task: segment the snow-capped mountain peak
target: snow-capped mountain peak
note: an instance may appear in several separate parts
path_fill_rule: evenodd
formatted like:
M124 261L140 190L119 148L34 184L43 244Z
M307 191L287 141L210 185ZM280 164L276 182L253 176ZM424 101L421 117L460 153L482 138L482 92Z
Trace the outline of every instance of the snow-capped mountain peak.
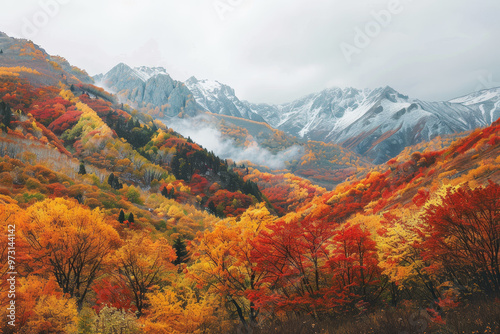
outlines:
M213 113L244 118L257 121L264 122L264 119L260 116L256 114L244 103L236 97L234 89L217 81L205 79L199 80L193 76L185 82L186 86L190 89L197 103L207 110Z
M383 162L396 155L405 147L440 135L465 131L490 124L500 116L500 90L491 90L475 93L465 97L447 102L428 102L408 97L387 86L382 88L360 90L353 88L329 88L315 94L311 94L290 103L275 105L246 103L248 107L254 112L260 115L272 126L301 138L338 143L359 153L370 157L376 162Z
M255 104L239 100L233 88L218 81L191 77L184 84L172 79L163 68L151 68L145 67L131 68L124 64L119 64L105 75L99 77L107 86L124 95L131 101L140 106L163 106L165 116L175 116L183 109L189 116L205 110L213 113L243 118L268 123L273 127L303 139L338 143L359 154L372 158L375 163L384 162L400 153L406 147L442 135L466 131L491 124L500 116L500 88L485 90L445 102L428 102L406 96L388 86L372 89L342 88L335 87L305 96L289 103L277 105L265 104Z
M197 79L193 76L184 83L189 87L197 88L202 91L205 95L212 94L216 94L221 91L226 90L229 92L227 93L234 95L234 89L215 80L204 79L200 80Z
M464 105L481 112L482 116L489 124L491 123L500 117L500 87L496 87L498 88L487 89L475 92L462 97L451 100L450 103L458 103Z
M469 105L487 102L488 101L495 101L499 100L500 96L500 87L488 89L478 91L449 101L451 103L460 103L465 105Z
M170 77L167 71L162 67L150 67L142 66L133 68L124 63L120 63L113 68L108 73L95 76L96 81L100 81L105 77L119 77L123 78L126 77L137 79L143 82L147 82L147 81L160 75L166 76Z
M160 75L169 75L165 68L161 67L150 67L142 66L140 67L135 67L132 69L137 76L138 77L143 81L145 82L151 78Z
M104 87L124 98L131 104L137 107L147 107L151 105L161 107L162 111L158 113L158 117L162 118L167 117L173 117L177 115L182 111L186 114L192 116L204 111L202 107L196 103L190 90L180 81L173 80L164 68L160 67L147 67L145 66L132 68L126 64L120 63L105 74L101 74L94 77Z

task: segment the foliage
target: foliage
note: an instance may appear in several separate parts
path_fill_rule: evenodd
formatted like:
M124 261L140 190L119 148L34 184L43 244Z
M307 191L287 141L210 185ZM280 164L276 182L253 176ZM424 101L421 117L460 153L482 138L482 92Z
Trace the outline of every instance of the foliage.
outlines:
M30 255L34 262L35 270L49 269L51 273L63 291L76 299L77 303L81 306L93 282L99 274L108 258L110 251L118 245L119 241L118 235L114 229L106 223L103 216L98 209L91 211L81 206L74 201L59 198L49 199L35 204L27 210L27 220L22 223L21 228L23 235L30 247Z
M149 116L119 102L116 96L85 82L87 75L60 57L51 57L31 42L19 41L1 57L16 53L15 66L0 68L0 94L0 224L5 231L16 225L17 329L19 333L55 332L110 333L187 333L264 332L268 331L361 333L397 331L460 332L498 332L499 262L500 120L485 128L412 146L386 164L376 167L341 146L311 141L302 142L262 123L223 116L216 117L221 133L242 148L258 144L274 152L297 145L301 154L281 171L223 160ZM9 239L0 240L1 274L8 272ZM4 279L0 284L0 316L5 317L8 287ZM151 110L141 105L141 110L157 115L166 110Z
M115 261L119 275L118 277L128 288L132 292L138 316L142 315L147 302L146 294L157 287L165 278L166 271L172 266L171 262L176 258L175 252L165 239L161 238L153 242L150 238L143 234L137 233L132 235L126 240L124 244L117 252Z

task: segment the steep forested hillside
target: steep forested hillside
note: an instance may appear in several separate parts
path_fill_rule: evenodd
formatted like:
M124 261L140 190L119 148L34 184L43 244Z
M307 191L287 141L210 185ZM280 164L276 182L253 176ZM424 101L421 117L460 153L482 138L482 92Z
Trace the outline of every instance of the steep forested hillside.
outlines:
M0 240L1 283L0 316L16 323L1 322L2 333L425 333L496 333L500 331L500 120L486 127L406 148L396 158L375 167L359 156L334 145L311 141L301 142L263 123L218 115L212 116L223 136L233 141L237 150L257 144L271 152L300 145L304 153L279 171L244 161L224 160L189 137L184 137L147 112L119 102L119 97L93 85L90 77L60 58L51 56L30 42L1 36L0 65L0 221L5 237Z

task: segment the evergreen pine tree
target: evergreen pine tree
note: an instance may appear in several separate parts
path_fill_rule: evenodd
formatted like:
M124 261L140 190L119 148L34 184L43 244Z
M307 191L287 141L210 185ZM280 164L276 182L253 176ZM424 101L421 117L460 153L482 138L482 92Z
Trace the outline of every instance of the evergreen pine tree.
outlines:
M179 174L180 178L186 181L189 181L189 170L190 166L188 162L184 159L182 159L180 165L180 170Z
M213 202L214 201L209 202L208 207L208 208L210 212L211 213L215 215L217 214L217 212L215 204Z
M187 253L186 246L183 240L179 237L174 241L173 248L175 249L177 257L175 261L173 263L176 265L186 262Z
M11 122L11 109L4 101L0 102L0 116L2 120L2 123L6 126L4 127L9 127Z
M80 204L84 204L84 198L82 194L80 193L78 194L74 197L78 202Z
M130 213L128 219L129 223L133 223L135 222L133 213Z
M135 124L133 118L130 118L128 122L127 123L127 129L130 131L134 128Z
M87 174L85 166L83 162L81 162L79 168L79 170L78 174L85 175Z
M118 177L117 177L113 175L115 174L111 173L108 178L108 184L114 189L118 190L123 188L123 184L121 183L120 182Z
M111 173L108 178L108 184L113 187L114 183L115 177L113 173Z
M167 188L168 187L163 187L162 191L161 189L161 194L165 197L169 198L169 192Z
M123 224L125 220L125 214L123 210L120 210L120 211L119 215L118 220L120 223L121 224Z
M173 156L171 163L171 168L172 172L176 178L180 178L180 162L179 155L178 153Z

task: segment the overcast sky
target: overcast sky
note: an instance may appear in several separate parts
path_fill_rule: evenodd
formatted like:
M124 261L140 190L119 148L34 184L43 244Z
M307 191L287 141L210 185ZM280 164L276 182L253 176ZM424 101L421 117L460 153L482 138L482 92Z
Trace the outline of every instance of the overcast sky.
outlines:
M374 0L267 0L37 0L10 1L1 0L0 30L12 36L30 38L51 54L63 55L74 65L84 68L92 75L107 71L121 61L133 66L163 66L176 80L185 80L191 76L218 80L233 87L240 98L255 102L277 103L290 101L303 95L334 86L368 88L388 85L409 96L430 100L445 100L476 90L500 85L500 0Z

